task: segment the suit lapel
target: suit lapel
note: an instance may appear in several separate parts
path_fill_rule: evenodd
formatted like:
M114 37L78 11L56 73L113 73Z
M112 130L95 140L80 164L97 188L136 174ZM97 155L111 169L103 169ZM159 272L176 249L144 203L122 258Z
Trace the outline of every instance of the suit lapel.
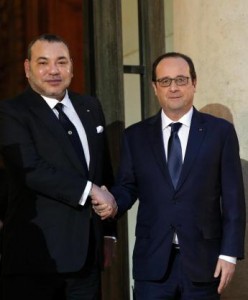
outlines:
M185 156L181 174L178 184L177 189L179 189L186 179L189 174L191 169L194 165L194 162L198 154L207 131L207 125L199 112L194 109L191 124L188 140Z
M154 157L158 164L162 172L166 179L166 182L169 182L172 188L174 188L171 179L168 169L166 159L162 133L161 114L161 110L154 118L150 119L149 133L148 135Z
M28 97L30 111L47 127L47 129L54 137L58 142L68 158L78 170L82 173L85 173L81 163L78 158L71 143L68 138L64 129L51 109L47 104L42 98L42 97L37 94L33 92L30 102Z
M96 169L96 160L93 158L97 157L96 152L98 149L97 144L96 133L96 129L95 125L92 121L91 113L90 108L87 107L81 97L75 97L71 95L70 94L70 99L82 123L86 133L88 144L90 156L89 175L90 178L93 178L93 174L95 169Z

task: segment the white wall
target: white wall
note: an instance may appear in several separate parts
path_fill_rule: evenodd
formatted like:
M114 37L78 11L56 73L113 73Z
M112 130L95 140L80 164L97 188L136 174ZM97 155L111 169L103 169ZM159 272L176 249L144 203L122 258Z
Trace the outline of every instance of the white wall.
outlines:
M173 16L174 22L173 30L174 36L174 50L186 53L194 60L198 76L198 81L197 92L195 102L196 107L200 108L208 104L217 103L225 106L230 110L240 140L241 152L241 158L248 159L248 145L247 124L248 106L247 102L248 86L247 82L248 74L248 69L247 65L248 59L247 51L248 41L248 1L244 0L217 0L213 1L203 0L174 0L174 12Z

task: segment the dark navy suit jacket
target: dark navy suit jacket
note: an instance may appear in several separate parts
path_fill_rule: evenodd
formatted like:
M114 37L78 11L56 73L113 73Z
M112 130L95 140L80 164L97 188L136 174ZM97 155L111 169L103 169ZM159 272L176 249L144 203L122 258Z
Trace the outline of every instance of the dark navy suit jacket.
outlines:
M168 266L174 232L178 235L184 269L193 281L209 281L214 280L213 276L219 254L242 258L244 255L245 205L238 141L233 125L222 119L198 112L194 109L184 162L180 178L176 189L174 189L167 167L162 135L161 111L155 116L131 126L124 133L120 168L116 184L112 191L117 200L120 216L133 205L137 198L139 199L136 230L136 239L133 256L133 274L135 280L159 280L164 276Z
M89 198L83 207L78 204L88 179L98 185L104 184L109 185L112 180L112 170L110 165L105 132L97 132L97 126L105 127L105 121L99 101L93 97L83 96L69 92L70 99L85 129L89 146L90 156L89 177L87 177L78 157L63 128L53 112L41 96L29 89L21 95L11 100L0 102L0 148L4 161L8 177L9 188L7 213L5 218L4 227L3 258L3 272L7 274L54 273L75 272L80 270L84 265L88 248L90 220L92 216L96 238L96 250L100 261L102 257L102 243L103 239L102 224L100 219L92 210Z

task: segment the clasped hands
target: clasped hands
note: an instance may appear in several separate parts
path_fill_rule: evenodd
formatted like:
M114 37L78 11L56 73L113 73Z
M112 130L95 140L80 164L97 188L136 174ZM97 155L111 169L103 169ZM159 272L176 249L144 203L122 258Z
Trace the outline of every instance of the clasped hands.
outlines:
M103 220L107 219L108 218L114 218L117 213L118 207L116 202L113 196L108 190L105 186L99 187L93 183L90 195L92 200L91 202L94 210L101 218Z

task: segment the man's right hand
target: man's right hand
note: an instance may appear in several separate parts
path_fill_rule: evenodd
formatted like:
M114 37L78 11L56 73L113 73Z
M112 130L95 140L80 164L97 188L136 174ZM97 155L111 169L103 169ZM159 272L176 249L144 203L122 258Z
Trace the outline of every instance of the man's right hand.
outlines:
M90 195L91 196L93 208L96 213L100 216L102 220L109 218L114 218L117 213L118 208L115 200L113 196L108 190L105 186L99 187L93 183Z

